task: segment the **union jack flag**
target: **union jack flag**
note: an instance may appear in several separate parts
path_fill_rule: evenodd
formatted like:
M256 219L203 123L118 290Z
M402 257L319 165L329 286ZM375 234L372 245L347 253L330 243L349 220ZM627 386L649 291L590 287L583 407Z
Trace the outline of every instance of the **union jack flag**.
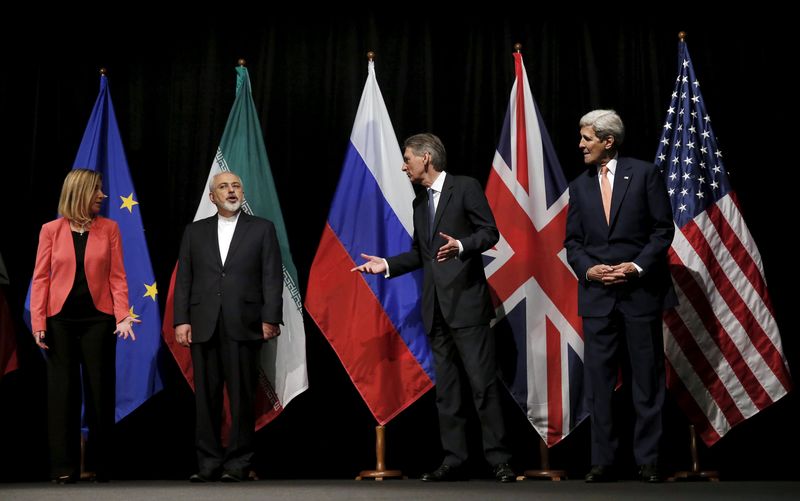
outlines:
M567 263L563 246L568 208L568 185L532 96L521 54L514 53L516 78L511 91L508 109L485 191L501 235L496 247L485 253L485 271L492 293L497 316L494 326L497 333L501 372L505 383L533 426L548 446L555 445L587 416L583 402L583 355L584 345L581 321L577 313L577 279Z
M757 413L785 395L792 386L766 282L759 252L742 216L723 161L723 153L716 140L686 44L683 40L679 43L679 69L655 161L665 174L677 230L669 254L670 267L680 305L663 316L668 386L707 444L711 446L734 426Z

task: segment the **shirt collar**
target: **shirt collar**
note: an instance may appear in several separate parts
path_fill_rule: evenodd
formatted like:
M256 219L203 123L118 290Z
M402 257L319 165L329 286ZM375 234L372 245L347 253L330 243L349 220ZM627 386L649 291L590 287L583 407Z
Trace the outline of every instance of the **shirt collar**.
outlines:
M441 193L446 175L446 171L442 171L432 185L431 185L430 189L438 193Z
M618 155L616 152L614 156L606 165L608 167L609 175L614 176L615 172L618 161ZM598 164L597 169L598 174L602 173L601 172L601 168Z
M234 216L226 217L218 213L218 222L220 223L227 224L232 224L237 222L241 211L237 211L235 215Z

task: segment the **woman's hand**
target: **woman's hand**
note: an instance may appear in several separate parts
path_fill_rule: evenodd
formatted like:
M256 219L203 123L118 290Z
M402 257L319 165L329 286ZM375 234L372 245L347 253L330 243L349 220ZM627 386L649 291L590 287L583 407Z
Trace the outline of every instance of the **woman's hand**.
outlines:
M49 349L47 345L45 343L45 336L46 332L44 331L37 331L33 333L34 341L35 339L35 344L42 349L46 349L45 350Z
M135 319L130 316L128 316L119 323L118 323L114 332L116 334L123 339L130 337L132 341L135 341L135 335L131 325L134 323L141 323L141 320Z

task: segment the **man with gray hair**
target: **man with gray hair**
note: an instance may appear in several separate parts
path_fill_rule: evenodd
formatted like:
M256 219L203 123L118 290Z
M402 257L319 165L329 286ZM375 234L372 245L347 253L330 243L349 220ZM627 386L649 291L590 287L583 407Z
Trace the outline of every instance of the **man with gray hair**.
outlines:
M191 349L196 399L196 449L199 471L190 477L191 482L225 481L236 482L248 479L255 442L254 398L256 394L261 345L281 333L283 280L280 250L273 222L243 212L244 193L241 178L232 172L226 171L213 176L209 186L211 202L217 207L218 214L189 224L184 233L180 249L174 296L174 321L176 342ZM231 423L227 447L223 448L221 437L223 386L228 389Z
M612 417L612 397L617 381L620 345L625 342L630 364L630 384L636 417L634 433L634 454L642 481L653 483L662 481L658 465L659 443L662 433L662 409L665 396L664 356L661 319L662 311L677 304L667 264L667 254L674 232L671 207L664 180L654 164L618 156L618 149L624 139L624 124L614 110L594 110L580 119L580 148L588 169L571 183L569 189L570 198L565 243L568 261L578 277L578 313L582 316L585 340L584 359L587 404L591 415L591 444L592 468L585 480L589 482L606 482L616 480L614 466L619 441Z
M494 339L488 326L494 313L484 272L481 254L500 239L495 220L480 184L474 178L445 173L446 155L442 142L434 134L425 133L412 136L405 141L402 168L411 182L425 188L413 202L414 238L412 250L389 258L361 254L369 261L351 270L394 277L423 268L422 315L433 353L436 378L436 400L439 417L440 435L445 454L442 464L432 472L423 474L421 480L428 482L463 480L467 478L466 462L468 458L466 404L462 398L463 391L469 387L481 424L485 460L491 464L497 482L514 482L515 476L508 463L510 454L505 444L505 427L499 396Z

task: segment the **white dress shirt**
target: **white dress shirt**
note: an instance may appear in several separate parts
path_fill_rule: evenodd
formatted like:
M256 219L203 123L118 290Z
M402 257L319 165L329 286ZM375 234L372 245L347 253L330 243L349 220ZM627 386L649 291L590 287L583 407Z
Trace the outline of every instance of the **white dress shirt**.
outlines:
M219 214L218 215L218 236L219 250L222 263L225 264L226 259L230 246L238 219L240 212L238 212L233 216L229 217L225 217Z

